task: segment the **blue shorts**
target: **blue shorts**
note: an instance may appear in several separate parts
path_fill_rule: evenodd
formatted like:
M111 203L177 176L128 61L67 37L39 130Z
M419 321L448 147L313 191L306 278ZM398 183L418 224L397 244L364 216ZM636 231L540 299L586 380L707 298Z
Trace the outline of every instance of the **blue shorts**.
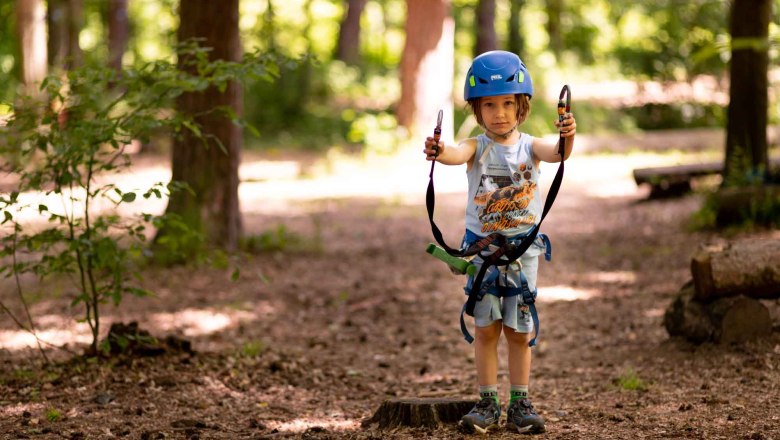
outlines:
M523 301L521 295L500 298L490 294L485 294L481 300L476 303L474 311L475 326L480 327L486 327L501 319L504 326L511 328L520 333L529 333L533 331L533 322L529 308ZM510 287L519 287L521 283L520 270L525 277L530 290L534 291L536 287L538 264L538 258L545 250L545 245L540 237L529 248L518 260L507 266L494 267L490 270L500 270L500 274L496 282L500 285ZM466 246L481 238L467 229L462 245ZM479 268L484 260L478 255L470 261ZM470 286L474 276L470 276L468 286Z

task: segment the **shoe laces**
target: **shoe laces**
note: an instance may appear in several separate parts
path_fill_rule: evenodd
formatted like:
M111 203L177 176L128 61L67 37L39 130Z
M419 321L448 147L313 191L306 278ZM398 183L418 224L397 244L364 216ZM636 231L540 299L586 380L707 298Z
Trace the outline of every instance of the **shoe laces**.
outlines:
M494 406L496 405L495 400L491 397L484 397L476 404L475 411L482 415L490 414L495 412Z
M528 399L522 399L513 404L514 409L521 412L524 415L537 415L537 414L530 400Z

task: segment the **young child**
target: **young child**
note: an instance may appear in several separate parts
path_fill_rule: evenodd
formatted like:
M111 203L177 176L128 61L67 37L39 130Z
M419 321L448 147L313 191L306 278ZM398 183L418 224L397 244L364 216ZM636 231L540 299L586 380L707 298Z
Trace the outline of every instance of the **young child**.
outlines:
M540 162L561 162L556 140L546 141L518 131L517 127L528 118L533 88L527 68L517 55L503 51L490 51L475 58L467 74L464 94L477 120L486 133L463 141L456 147L439 142L438 147L431 136L426 139L424 151L428 159L448 165L467 164L468 196L465 219L464 247L496 231L510 238L521 239L540 219L544 205L538 187ZM522 433L540 433L545 431L544 420L535 411L528 394L531 360L530 340L534 325L527 306L520 296L499 297L487 293L477 303L474 313L476 331L475 356L480 399L476 406L460 420L461 427L470 432L484 432L498 427L501 409L498 397L497 369L498 365L497 347L502 331L507 341L510 394L506 427ZM508 287L519 287L525 282L531 291L535 290L539 254L543 254L546 241L540 236L517 262L501 267L496 282ZM564 159L568 158L573 147L576 124L573 114L567 113L562 122L555 120L555 125L565 139ZM479 256L471 262L479 266L482 262ZM467 292L473 280L469 279Z

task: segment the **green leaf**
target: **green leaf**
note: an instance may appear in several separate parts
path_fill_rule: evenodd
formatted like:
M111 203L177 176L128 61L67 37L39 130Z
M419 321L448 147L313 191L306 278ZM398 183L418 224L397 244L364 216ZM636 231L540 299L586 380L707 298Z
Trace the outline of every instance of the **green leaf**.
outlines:
M4 211L4 219L2 223L0 223L0 224L4 224L9 221L12 221L13 219L13 218L12 214L8 211Z
M198 137L202 137L202 133L198 125L197 125L191 121L185 120L181 123Z
M236 268L232 273L230 278L232 282L235 282L239 280L240 276L240 269L238 268Z
M129 203L135 201L136 197L136 193L132 192L127 192L129 193L124 193L122 196L122 200L123 202L127 202Z

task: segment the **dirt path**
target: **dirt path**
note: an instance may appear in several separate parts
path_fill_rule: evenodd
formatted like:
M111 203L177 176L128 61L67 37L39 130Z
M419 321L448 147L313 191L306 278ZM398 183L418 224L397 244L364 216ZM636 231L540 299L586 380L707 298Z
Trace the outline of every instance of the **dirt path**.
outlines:
M348 168L345 174L376 186L371 193L325 198L316 195L329 180L300 181L291 176L243 184L246 229L251 235L273 230L276 238L286 238L283 250L242 257L221 268L210 266L146 270L144 283L158 295L144 300L128 299L106 319L116 322L135 321L157 336L174 334L192 341L196 353L174 352L158 357L119 360L100 365L73 361L39 369L33 350L20 348L25 341L5 318L0 324L0 438L252 439L256 438L355 439L467 438L454 427L386 432L360 429L360 422L392 396L439 396L472 398L476 388L472 348L462 340L458 325L463 281L422 251L431 238L422 198L427 171L410 157L382 163L384 171ZM541 333L532 371L531 395L549 430L539 439L780 439L780 331L766 341L736 346L694 345L669 339L661 323L664 310L689 275L688 262L697 245L715 237L686 231L684 221L699 207L699 196L667 201L642 201L647 190L635 188L629 177L633 165L648 164L648 157L582 156L570 162L566 182L544 229L553 239L553 262L540 264L540 300ZM463 198L460 172L442 170L436 217L448 240L455 243L461 235ZM71 321L79 311L64 312L68 297L37 303L33 312L50 338L62 332L71 339L86 332ZM508 398L505 352L502 344L500 376L502 402ZM780 237L776 230L739 236ZM232 283L229 276L237 265L242 278ZM502 431L493 438L516 437ZM548 180L554 168L543 170Z

